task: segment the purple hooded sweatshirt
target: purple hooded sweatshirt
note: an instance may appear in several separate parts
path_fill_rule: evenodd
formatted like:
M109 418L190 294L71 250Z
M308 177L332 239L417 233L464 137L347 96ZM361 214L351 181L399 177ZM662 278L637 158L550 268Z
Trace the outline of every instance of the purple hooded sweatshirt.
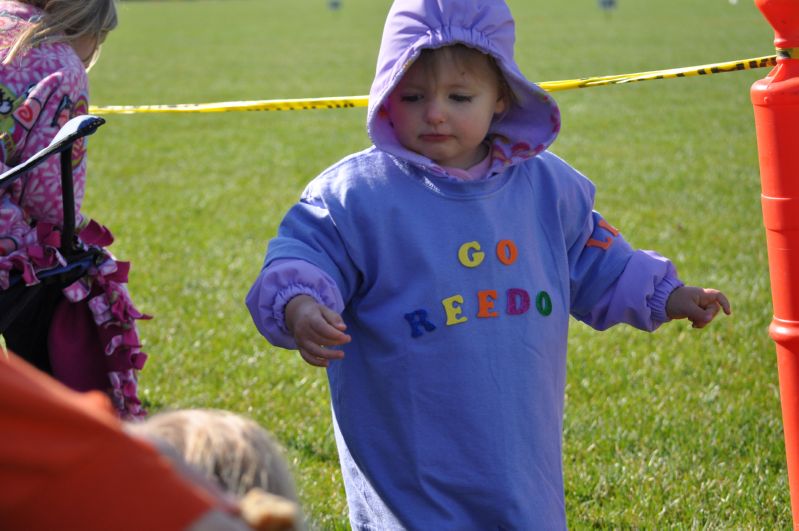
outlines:
M374 146L339 161L311 182L270 241L264 265L246 300L256 326L273 345L297 348L284 322L284 306L295 294L308 294L342 314L353 341L343 347L345 357L328 368L334 424L353 529L561 529L566 527L561 448L567 338L570 315L600 330L621 322L651 331L667 319L664 309L668 294L680 284L671 262L653 252L633 250L616 229L593 210L594 187L584 176L547 150L560 129L559 111L551 97L522 75L513 59L514 23L506 5L498 0L397 0L387 16L366 123ZM514 94L514 105L490 127L491 161L483 179L461 182L432 161L401 146L382 104L421 50L461 43L493 56Z

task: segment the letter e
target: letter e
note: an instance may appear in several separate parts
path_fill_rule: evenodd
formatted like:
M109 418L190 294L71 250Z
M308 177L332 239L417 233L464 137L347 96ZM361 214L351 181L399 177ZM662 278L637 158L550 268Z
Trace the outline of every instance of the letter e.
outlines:
M479 318L498 317L498 312L492 311L494 307L494 302L497 298L497 294L496 290L480 290L478 292L479 310L476 316Z
M453 296L442 300L442 304L446 313L447 317L446 325L449 326L467 321L466 317L462 316L462 307L464 300L461 295L455 295Z

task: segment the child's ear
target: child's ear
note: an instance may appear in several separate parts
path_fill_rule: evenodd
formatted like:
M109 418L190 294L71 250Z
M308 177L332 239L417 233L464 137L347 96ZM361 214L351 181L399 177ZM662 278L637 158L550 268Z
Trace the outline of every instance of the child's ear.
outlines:
M508 108L507 99L504 94L500 94L497 99L494 114L499 115L505 112Z

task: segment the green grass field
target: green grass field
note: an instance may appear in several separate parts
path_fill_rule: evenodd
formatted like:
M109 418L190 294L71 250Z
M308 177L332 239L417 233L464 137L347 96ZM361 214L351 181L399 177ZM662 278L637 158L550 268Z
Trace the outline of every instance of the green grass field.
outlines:
M735 311L701 332L675 322L651 335L621 327L600 334L574 321L570 342L564 446L567 513L572 528L703 528L788 529L791 524L774 346L767 334L771 309L756 146L749 87L766 69L558 93L565 126L553 149L598 184L598 208L635 246L654 249L673 258L686 282L724 289ZM84 212L111 227L117 238L113 253L133 263L130 286L139 309L156 316L140 328L150 360L141 375L142 394L152 411L178 407L222 407L253 416L283 443L294 466L304 507L314 525L322 529L347 529L346 508L329 417L328 389L324 372L303 363L297 353L273 348L258 335L242 302L260 267L267 241L308 180L340 157L367 146L364 109L289 112L111 116L90 142L90 173ZM328 11L325 0L203 0L180 2L121 2L119 29L109 36L100 62L90 74L93 105L157 104L358 95L368 94L388 0L344 0L341 11ZM509 0L517 20L517 59L529 79L543 81L697 65L773 54L773 32L750 1L731 6L727 0L624 0L610 17L590 1Z

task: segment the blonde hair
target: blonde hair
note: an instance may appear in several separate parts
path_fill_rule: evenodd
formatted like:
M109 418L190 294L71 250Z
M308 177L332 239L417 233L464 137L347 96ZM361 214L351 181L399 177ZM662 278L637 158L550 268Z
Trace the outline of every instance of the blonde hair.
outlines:
M159 413L142 422L130 426L135 433L151 437L166 444L177 452L184 461L220 486L225 491L235 495L242 496L252 489L257 488L293 501L298 501L293 478L281 448L271 435L253 420L227 411L210 409L187 409Z
M3 64L8 64L18 55L44 42L69 42L84 37L96 38L96 46L87 66L87 70L95 63L99 55L100 47L108 32L112 31L118 24L117 13L114 0L17 0L43 10L43 16L32 20L30 26L19 35L3 61Z

